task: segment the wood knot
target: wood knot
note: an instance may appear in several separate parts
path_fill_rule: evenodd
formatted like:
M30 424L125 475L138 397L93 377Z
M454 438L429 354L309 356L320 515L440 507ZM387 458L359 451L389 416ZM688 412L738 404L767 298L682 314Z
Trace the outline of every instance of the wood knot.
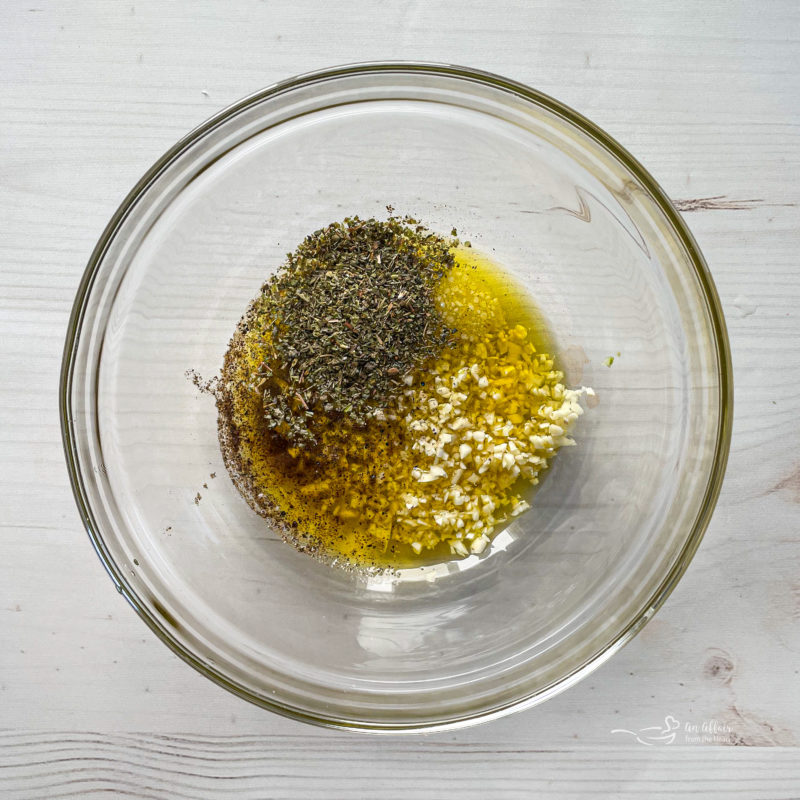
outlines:
M716 682L722 685L729 685L732 680L735 667L730 655L723 650L717 649L712 649L709 657L706 661L703 668L703 673L705 678Z

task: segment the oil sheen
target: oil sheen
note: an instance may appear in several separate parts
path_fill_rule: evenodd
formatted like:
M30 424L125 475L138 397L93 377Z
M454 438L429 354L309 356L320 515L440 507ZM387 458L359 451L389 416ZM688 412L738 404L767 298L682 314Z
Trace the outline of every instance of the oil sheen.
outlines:
M219 403L220 437L226 464L239 490L255 511L268 519L297 547L365 567L402 567L452 559L454 548L436 539L437 523L423 513L425 502L435 497L420 478L424 457L414 430L424 429L425 416L412 405L424 396L429 404L435 375L463 376L467 365L494 357L486 351L486 342L500 343L506 355L519 353L529 366L528 379L536 368L555 386L561 377L553 363L554 341L534 300L495 261L471 248L454 249L455 265L438 286L435 294L443 317L456 331L457 348L444 359L436 359L419 370L403 397L380 418L358 428L319 416L316 423L321 445L311 453L289 447L266 428L261 398L251 380L265 357L264 332L270 328L256 299L233 338L225 360ZM509 506L488 517L494 522L481 534L488 542L520 506L515 498L531 496L531 467L527 479L521 474L479 495ZM486 402L504 403L520 381L509 367L510 383L497 376ZM513 402L508 417L527 423L525 403ZM473 490L485 476L476 468L466 476ZM459 471L448 468L447 481ZM484 501L481 512L491 504Z

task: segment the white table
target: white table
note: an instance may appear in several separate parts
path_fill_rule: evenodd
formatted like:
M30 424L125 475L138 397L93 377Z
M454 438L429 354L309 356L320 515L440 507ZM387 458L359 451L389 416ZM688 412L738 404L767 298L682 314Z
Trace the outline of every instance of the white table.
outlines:
M13 798L115 796L187 798L485 797L797 797L800 793L800 358L800 168L800 5L792 2L460 2L348 0L335 4L297 0L207 2L4 0L0 6L0 536L0 795ZM127 189L174 140L218 109L257 88L296 73L338 63L384 58L448 61L488 69L529 83L587 114L639 157L683 209L712 269L727 314L735 365L736 411L730 466L716 514L690 570L666 605L633 643L583 683L539 708L465 731L400 738L326 732L283 719L240 701L196 674L156 640L114 589L93 553L74 506L62 457L56 394L64 331L76 287L93 244ZM614 730L663 725L668 714L680 722L680 735L673 745L643 746ZM714 743L691 743L686 726L724 727Z

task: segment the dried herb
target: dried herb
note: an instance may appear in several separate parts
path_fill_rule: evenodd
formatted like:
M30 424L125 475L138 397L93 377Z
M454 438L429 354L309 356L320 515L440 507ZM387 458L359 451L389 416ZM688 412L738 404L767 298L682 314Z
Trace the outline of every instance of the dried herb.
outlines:
M324 414L327 420L343 414L359 426L380 414L403 384L403 377L446 345L451 332L444 327L434 300L434 286L454 264L450 243L410 218L391 217L386 221L351 217L310 234L262 290L264 308L259 321L267 328L263 341L269 354L254 377L254 384L263 395L265 417L270 428L296 446L315 444L314 415Z

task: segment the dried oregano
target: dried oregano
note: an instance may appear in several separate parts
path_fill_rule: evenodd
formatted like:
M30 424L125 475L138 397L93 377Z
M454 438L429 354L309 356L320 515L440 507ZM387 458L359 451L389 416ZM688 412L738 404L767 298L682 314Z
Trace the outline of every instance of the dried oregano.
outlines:
M360 426L380 412L403 385L403 377L442 349L451 333L443 324L434 300L434 286L454 264L450 242L436 235L410 217L391 217L386 221L353 217L334 223L308 236L262 290L262 313L258 316L265 328L264 341L267 355L253 381L262 395L267 426L293 445L312 445L316 440L313 430L314 416L323 413L328 420L343 416Z

